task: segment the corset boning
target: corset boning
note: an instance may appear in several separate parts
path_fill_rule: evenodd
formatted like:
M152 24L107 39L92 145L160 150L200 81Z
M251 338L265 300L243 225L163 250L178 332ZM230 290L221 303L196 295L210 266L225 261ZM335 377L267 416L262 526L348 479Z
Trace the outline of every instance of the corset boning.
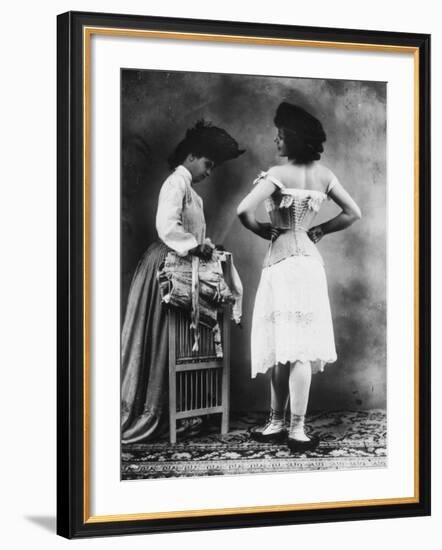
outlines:
M288 230L306 231L310 228L315 217L318 212L309 206L309 200L297 200L295 199L290 206L281 208L274 208L269 210L269 214L272 225L281 229Z
M268 205L268 211L272 225L282 230L282 232L276 240L270 244L268 253L264 262L264 266L272 265L288 257L295 256L309 257L318 260L323 263L322 257L314 244L308 236L307 231L311 227L322 202L323 198L320 194L316 194L314 198L309 196L297 197L284 195L279 205L272 200Z
M309 257L313 259L318 260L323 263L322 257L315 245L308 236L307 232L303 229L291 229L285 231L273 242L269 245L269 249L264 262L264 266L269 266L281 261L289 257L295 256L302 257Z

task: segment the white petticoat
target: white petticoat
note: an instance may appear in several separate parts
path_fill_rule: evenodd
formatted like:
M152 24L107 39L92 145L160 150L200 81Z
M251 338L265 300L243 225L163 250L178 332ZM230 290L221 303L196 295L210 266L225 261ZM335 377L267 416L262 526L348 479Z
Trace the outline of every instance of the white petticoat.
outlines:
M320 259L309 256L291 256L263 269L256 296L252 323L251 346L252 377L265 372L275 364L299 361L310 361L314 371L323 370L325 364L337 361L326 277L323 265Z

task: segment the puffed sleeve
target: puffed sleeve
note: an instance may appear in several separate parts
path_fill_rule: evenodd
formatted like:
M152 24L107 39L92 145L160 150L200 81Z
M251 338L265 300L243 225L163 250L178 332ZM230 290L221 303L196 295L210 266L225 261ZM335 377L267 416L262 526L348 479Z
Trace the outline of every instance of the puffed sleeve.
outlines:
M186 195L186 183L179 175L171 175L164 183L160 191L156 219L156 228L160 239L180 256L186 256L190 250L198 245L196 238L190 233L185 231L183 226L182 219L183 202Z

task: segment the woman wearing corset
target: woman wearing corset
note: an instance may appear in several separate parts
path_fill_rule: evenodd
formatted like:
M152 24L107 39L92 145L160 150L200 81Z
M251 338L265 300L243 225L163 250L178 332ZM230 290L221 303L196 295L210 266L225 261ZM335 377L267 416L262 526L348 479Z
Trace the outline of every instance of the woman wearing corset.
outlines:
M307 435L304 428L304 420L308 403L312 373L323 370L325 364L337 361L326 278L322 257L315 245L326 235L348 227L361 217L360 209L343 187L331 170L318 162L326 136L320 121L299 106L284 102L278 107L274 121L277 131L275 141L279 156L287 158L287 162L261 173L254 183L254 188L238 206L238 214L244 226L261 237L270 241L269 249L264 260L263 270L256 296L253 316L251 342L252 376L271 370L271 409L268 423L252 431L252 437L261 441L283 441L287 436L285 421L285 409L288 398L290 405L290 424L287 443L292 452L314 449L318 444L318 439ZM342 210L337 216L323 224L314 226L312 222L326 199L332 199ZM255 211L263 201L270 218L270 224L256 221Z

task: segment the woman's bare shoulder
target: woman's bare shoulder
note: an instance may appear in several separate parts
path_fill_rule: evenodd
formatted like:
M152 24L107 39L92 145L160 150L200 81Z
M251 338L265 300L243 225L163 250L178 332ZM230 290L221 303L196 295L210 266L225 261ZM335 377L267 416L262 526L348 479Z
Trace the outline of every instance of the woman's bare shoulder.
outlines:
M276 166L272 166L267 170L266 174L273 183L279 187L283 187L284 185L284 181L286 172L285 171L283 166L279 165L274 165Z
M284 173L283 166L279 165L276 165L269 167L266 173L271 176L278 177L278 175L282 175Z
M330 168L325 165L321 163L316 163L315 169L316 171L316 180L322 191L327 192L329 189L330 184L336 180L336 177L334 173Z
M329 167L324 164L317 162L315 167L317 171L318 175L321 179L321 180L328 181L334 177L336 177L334 173Z
M288 165L277 165L270 167L267 173L271 176L283 182L285 182L285 180L289 180L292 176L292 169L293 168Z

